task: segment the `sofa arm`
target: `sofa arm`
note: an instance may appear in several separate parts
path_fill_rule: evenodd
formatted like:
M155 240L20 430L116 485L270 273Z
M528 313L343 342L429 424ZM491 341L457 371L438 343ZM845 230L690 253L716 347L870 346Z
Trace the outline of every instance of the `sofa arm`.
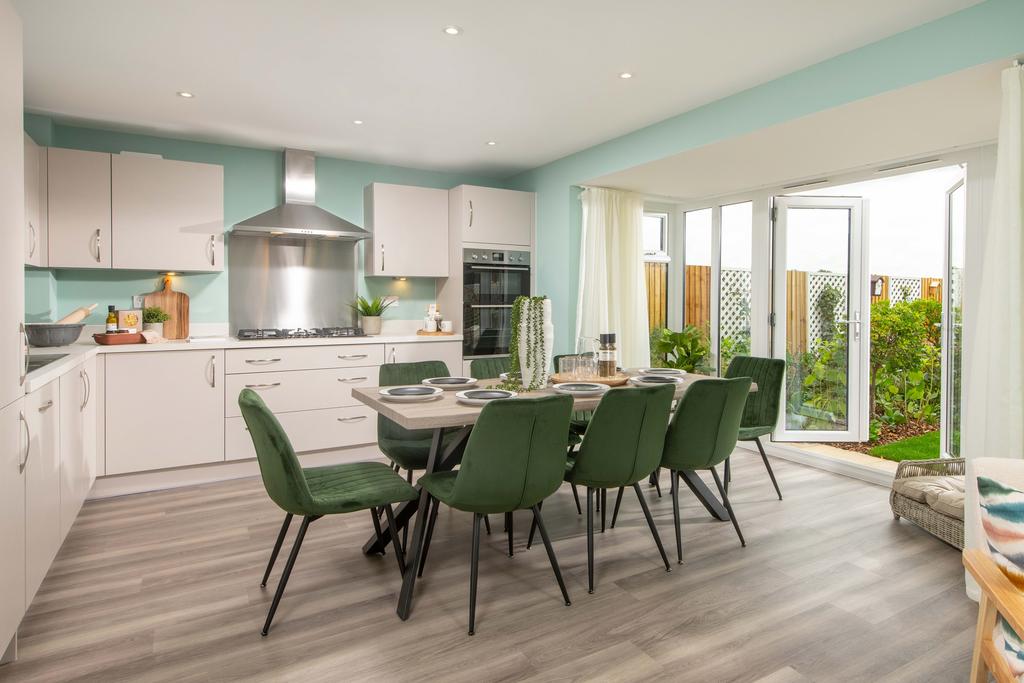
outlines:
M899 463L894 479L895 480L921 476L965 476L965 460L961 458L942 458L933 460L906 460Z

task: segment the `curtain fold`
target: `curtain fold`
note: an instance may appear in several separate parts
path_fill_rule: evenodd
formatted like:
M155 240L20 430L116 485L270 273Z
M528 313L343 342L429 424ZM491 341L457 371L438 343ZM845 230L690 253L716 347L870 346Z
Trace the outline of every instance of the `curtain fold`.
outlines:
M972 344L964 368L967 408L962 428L963 452L967 460L966 515L966 547L982 547L972 460L985 457L1024 459L1024 157L1024 68L1018 65L1005 70L1002 75L1002 104L991 210L984 232L979 239L983 250L981 271L967 276L979 278L976 300L967 303Z
M586 188L581 194L583 227L580 251L579 288L575 345L577 352L590 350L589 346L581 347L580 338L597 338L600 333L616 333L620 366L625 367L647 367L650 361L646 282L644 276L642 232L643 198L638 194L601 188Z

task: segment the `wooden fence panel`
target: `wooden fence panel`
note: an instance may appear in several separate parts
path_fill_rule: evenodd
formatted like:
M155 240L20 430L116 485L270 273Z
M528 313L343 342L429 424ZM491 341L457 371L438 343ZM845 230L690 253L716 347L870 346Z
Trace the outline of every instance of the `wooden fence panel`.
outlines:
M668 264L663 262L645 262L645 275L648 303L649 330L667 326L668 272Z
M787 330L787 351L792 354L802 353L808 350L808 281L807 272L790 270L786 272Z
M941 278L935 278L921 277L921 298L929 300L942 301L942 286L943 282Z
M695 326L702 329L709 329L711 317L711 266L689 265L685 269L685 291L684 318L685 324Z

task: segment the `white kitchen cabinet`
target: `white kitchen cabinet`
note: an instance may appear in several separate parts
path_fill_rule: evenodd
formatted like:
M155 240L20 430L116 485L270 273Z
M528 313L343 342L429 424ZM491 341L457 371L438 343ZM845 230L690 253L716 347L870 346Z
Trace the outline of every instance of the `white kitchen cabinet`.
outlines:
M46 197L46 151L34 142L28 135L24 133L24 173L25 195L25 264L45 268L48 264L48 249L46 217L47 202Z
M186 351L115 353L107 356L105 362L105 413L106 475L110 475L224 461L224 350Z
M60 516L61 538L66 537L96 478L96 445L97 399L95 395L96 373L96 357L60 376Z
M152 156L123 153L111 156L111 195L112 267L119 269L197 271L222 271L224 266L223 250L224 246L223 167L219 165L172 160Z
M451 375L457 375L462 370L462 343L457 341L450 342L415 342L392 344L385 344L385 363L399 363L416 362L430 360L441 360L445 362Z
M374 183L364 187L364 227L373 233L365 252L365 274L369 276L418 277L449 277L448 236L448 190L378 183Z
M49 245L49 267L111 268L111 155L106 153L49 147L47 151L47 222Z
M229 417L242 416L237 399L242 390L248 388L258 393L272 412L277 413L360 405L359 400L352 398L352 388L378 386L379 366L339 369L324 369L238 374L228 375L225 380L225 415Z
M230 349L226 351L225 372L229 374L245 373L274 372L328 368L341 368L376 365L383 361L384 344L354 344L350 345L325 346L319 345L288 347L272 347L258 346L242 349Z
M26 396L24 409L29 446L25 469L26 604L30 604L56 555L62 541L60 513L60 413L59 380L54 380Z
M26 609L25 552L25 478L22 464L26 456L27 446L24 418L24 399L20 399L0 410L0 537L2 544L0 555L0 648L4 648L15 634Z
M450 190L451 220L456 221L463 243L517 246L529 249L532 244L535 218L535 193L465 185Z
M376 412L365 405L345 407L302 411L276 414L278 420L288 436L294 450L298 453L320 450L343 448L376 442ZM243 417L231 417L226 420L225 448L227 461L257 457L255 450Z

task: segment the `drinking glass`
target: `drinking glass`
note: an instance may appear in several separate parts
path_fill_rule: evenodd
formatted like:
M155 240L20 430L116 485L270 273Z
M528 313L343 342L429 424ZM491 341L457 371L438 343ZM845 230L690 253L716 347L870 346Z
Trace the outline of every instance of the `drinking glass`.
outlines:
M559 366L558 370L560 375L569 380L575 380L577 377L579 357L572 355L568 355L559 359Z
M598 374L598 366L596 357L590 354L582 354L578 356L577 367L578 379L583 380L592 381Z

